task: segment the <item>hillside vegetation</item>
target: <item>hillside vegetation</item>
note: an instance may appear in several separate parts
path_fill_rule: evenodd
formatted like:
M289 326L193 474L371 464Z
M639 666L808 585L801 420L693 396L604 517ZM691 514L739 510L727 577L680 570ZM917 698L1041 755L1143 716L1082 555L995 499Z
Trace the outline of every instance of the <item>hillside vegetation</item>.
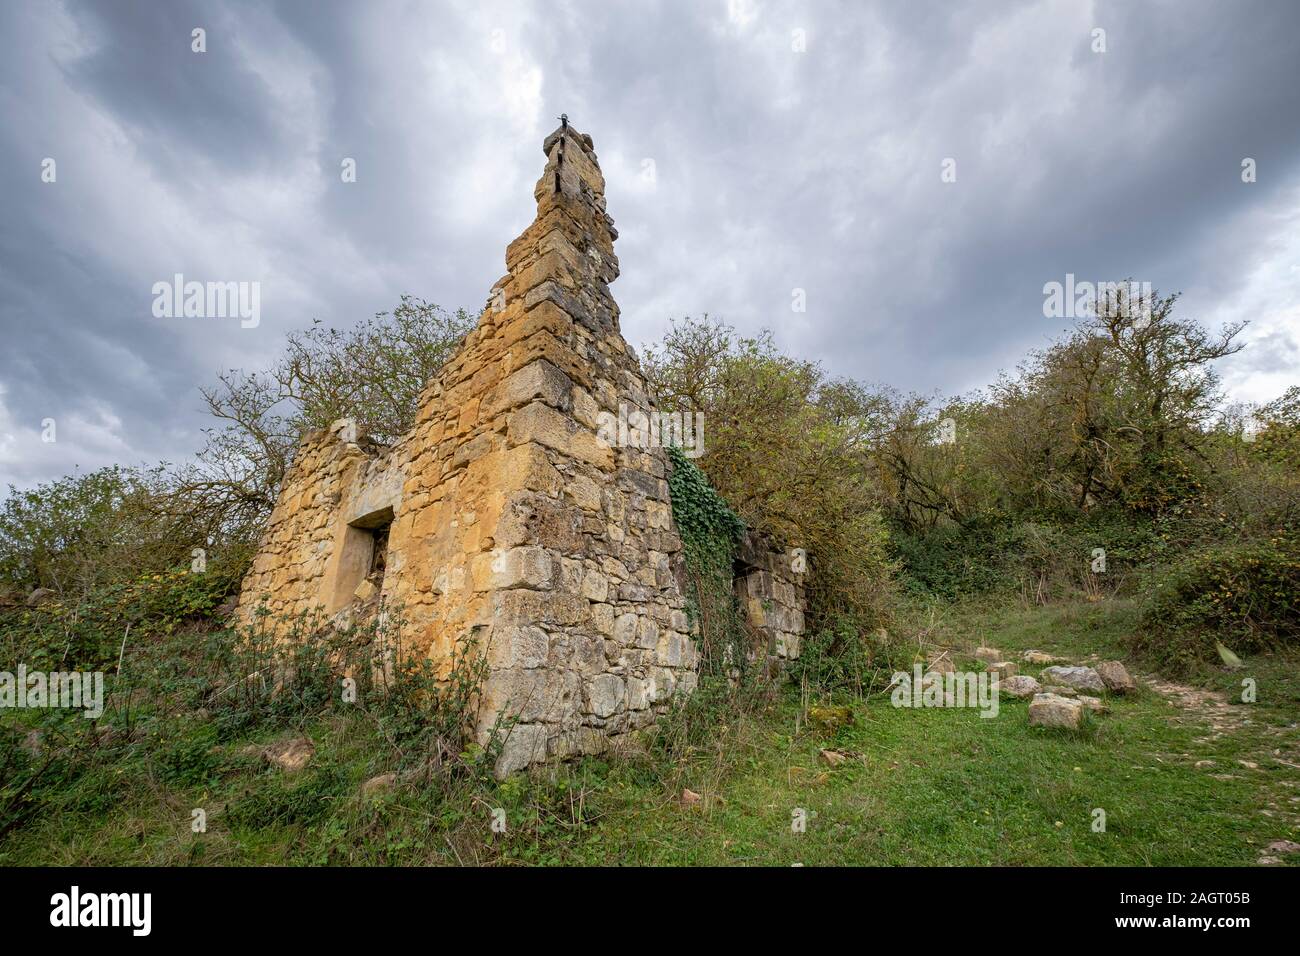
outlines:
M10 494L0 507L0 670L103 671L107 706L98 721L57 709L0 711L0 863L841 863L1242 864L1269 858L1268 844L1295 835L1299 758L1288 730L1300 716L1300 386L1260 408L1230 407L1220 395L1214 362L1237 351L1237 327L1214 332L1176 314L1176 297L1108 302L1070 334L975 395L931 398L829 377L819 365L780 353L770 334L747 339L719 321L682 319L642 359L663 406L704 413L707 454L695 462L673 453L672 505L686 548L702 654L700 686L632 752L590 758L494 781L492 748L470 744L465 722L483 673L471 647L446 681L400 655L400 620L339 631L300 619L301 641L272 645L261 628L232 629L228 611L298 435L347 414L381 440L406 428L420 387L453 350L470 321L414 299L351 330L314 329L290 341L282 361L267 372L228 372L206 396L216 422L194 464L100 469ZM1122 658L1149 682L1076 732L1034 732L1013 699L993 721L972 710L915 711L890 707L890 676L940 646L965 663L981 644L1015 653L1032 648L1070 659ZM729 590L735 545L747 525L808 549L811 604L803 657L778 679L748 659L751 640ZM338 695L341 674L363 675L354 700ZM1244 677L1258 684L1258 700L1241 702ZM1111 822L1101 834L1089 826L1098 807Z

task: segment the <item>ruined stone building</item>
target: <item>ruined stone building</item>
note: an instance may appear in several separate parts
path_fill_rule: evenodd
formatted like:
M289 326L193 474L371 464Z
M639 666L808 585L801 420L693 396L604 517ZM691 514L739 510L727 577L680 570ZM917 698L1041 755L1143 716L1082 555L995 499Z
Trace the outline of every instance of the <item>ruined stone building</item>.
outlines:
M485 736L500 712L517 718L497 768L502 773L551 757L602 751L619 735L644 727L696 682L697 653L685 609L681 550L669 500L666 451L610 439L604 424L628 409L654 409L635 355L619 333L619 312L608 286L620 274L603 182L591 139L564 123L543 142L547 163L535 190L537 218L506 250L507 274L495 284L477 327L422 392L414 427L388 448L371 444L348 419L303 438L241 593L239 615L247 622L261 605L276 619L313 611L336 616L377 590L386 607L401 607L405 647L448 667L454 649L473 638L486 652L491 672L483 689L478 731ZM755 552L739 569L738 591L776 653L794 655L802 628L802 593L782 562Z

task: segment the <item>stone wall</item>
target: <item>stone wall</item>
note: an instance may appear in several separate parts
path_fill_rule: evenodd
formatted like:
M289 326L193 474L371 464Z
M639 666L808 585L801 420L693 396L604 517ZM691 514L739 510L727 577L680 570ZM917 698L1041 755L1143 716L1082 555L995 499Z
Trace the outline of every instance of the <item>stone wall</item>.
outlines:
M673 527L664 450L621 446L606 439L621 408L653 409L636 357L619 333L618 309L607 287L618 275L613 222L605 212L604 183L590 139L565 124L545 140L546 167L536 187L537 219L506 251L507 274L495 285L477 327L422 394L414 428L387 450L367 444L346 419L303 440L242 591L239 612L246 621L260 604L277 616L315 609L331 615L346 610L368 576L376 531L387 530L387 553L380 596L405 622L404 644L448 669L453 651L472 639L487 650L491 671L482 695L480 738L502 712L518 718L497 769L503 773L552 756L601 751L616 737L649 724L676 692L694 687L696 656L679 583L681 542Z
M738 549L734 581L735 591L749 623L764 638L766 645L762 650L779 659L793 659L799 657L805 625L806 596L805 592L806 558L802 550L784 547L769 535L750 530Z
M361 581L371 556L364 534L357 547L357 526L367 524L366 502L375 495L359 494L358 489L376 489L384 484L373 477L386 458L375 446L358 441L354 424L345 419L326 429L306 434L289 469L250 570L243 583L241 610L246 618L252 607L251 596L256 595L274 618L286 618L305 613L337 611L352 599L352 589ZM351 579L353 587L344 586Z

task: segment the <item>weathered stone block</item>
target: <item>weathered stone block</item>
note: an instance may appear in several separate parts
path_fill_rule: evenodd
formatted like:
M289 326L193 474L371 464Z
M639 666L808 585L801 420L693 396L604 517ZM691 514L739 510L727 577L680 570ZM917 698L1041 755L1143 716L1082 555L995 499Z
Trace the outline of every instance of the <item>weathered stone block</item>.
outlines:
M509 417L508 434L511 444L522 444L528 442L536 442L560 452L605 469L612 468L613 457L610 449L599 444L594 434L580 426L574 419L540 402L534 402L514 412Z
M494 621L511 623L542 623L568 627L587 623L590 619L590 602L582 597L561 592L548 592L520 589L494 592L492 596Z
M562 486L561 476L550 463L542 446L534 443L527 443L502 451L494 463L499 467L498 478L503 492L510 492L525 489L550 495L557 494Z
M491 565L490 588L503 589L519 587L547 589L552 586L554 578L554 563L547 549L536 546L524 546L490 554Z
M1026 675L1016 675L999 680L999 692L1017 698L1025 698L1032 697L1040 693L1043 689L1038 681Z
M1083 705L1077 700L1050 694L1041 693L1034 696L1029 708L1029 725L1072 729L1080 726L1083 713Z
M613 637L615 626L615 613L612 605L603 603L593 605L591 610L593 624L599 634Z
M600 571L593 569L587 569L582 582L581 595L594 602L605 602L609 592L609 585L608 578Z
M576 475L565 485L565 493L575 501L581 508L591 511L600 511L602 506L602 496L599 486L591 479L583 475Z
M611 674L600 674L586 683L588 711L599 717L608 717L617 712L624 699L624 683L618 676Z
M544 725L531 725L517 724L510 728L494 768L495 775L503 777L546 758L548 731Z
M611 748L610 738L600 729L585 726L563 731L559 735L551 739L549 754L552 758L563 759L584 755L596 755L604 753Z
M573 329L573 319L551 300L542 299L533 304L523 317L504 326L501 337L502 344L508 348L540 332L547 332L558 342L566 341Z
M1108 661L1097 664L1096 671L1108 690L1117 694L1124 694L1129 693L1137 689L1137 684L1122 663L1118 661Z
M538 359L509 375L496 390L488 407L493 414L523 406L537 400L560 411L568 411L571 406L572 380L546 359Z
M1085 666L1051 666L1042 670L1040 677L1048 683L1061 684L1072 687L1078 690L1090 690L1098 692L1104 692L1106 687L1101 677L1093 668Z
M652 680L639 678L627 678L627 705L629 710L643 710L650 706L654 698L654 684Z
M533 626L507 626L495 629L492 638L492 648L501 648L500 662L502 666L526 669L533 669L547 666L549 650L549 636L542 628Z
M646 616L638 617L636 632L636 646L645 649L653 649L658 646L660 638L660 630L658 624L652 617Z
M635 644L639 619L636 614L628 612L617 616L614 627L614 639L619 643L625 646Z
M673 667L680 667L683 663L683 640L680 634L670 631L666 631L661 633L656 644L656 662L662 666Z

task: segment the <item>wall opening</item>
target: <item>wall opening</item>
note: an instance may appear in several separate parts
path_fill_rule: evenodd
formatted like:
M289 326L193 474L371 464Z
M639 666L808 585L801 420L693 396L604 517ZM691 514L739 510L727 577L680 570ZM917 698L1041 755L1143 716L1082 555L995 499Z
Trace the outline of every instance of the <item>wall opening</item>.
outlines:
M389 533L391 526L391 516L388 522L371 530L373 542L370 568L367 579L377 587L381 587L387 564L387 556Z
M377 588L382 588L383 579L387 566L389 532L394 515L393 507L387 507L349 522L337 546L333 583L329 590L328 613L335 613L350 604L363 582L369 581Z

